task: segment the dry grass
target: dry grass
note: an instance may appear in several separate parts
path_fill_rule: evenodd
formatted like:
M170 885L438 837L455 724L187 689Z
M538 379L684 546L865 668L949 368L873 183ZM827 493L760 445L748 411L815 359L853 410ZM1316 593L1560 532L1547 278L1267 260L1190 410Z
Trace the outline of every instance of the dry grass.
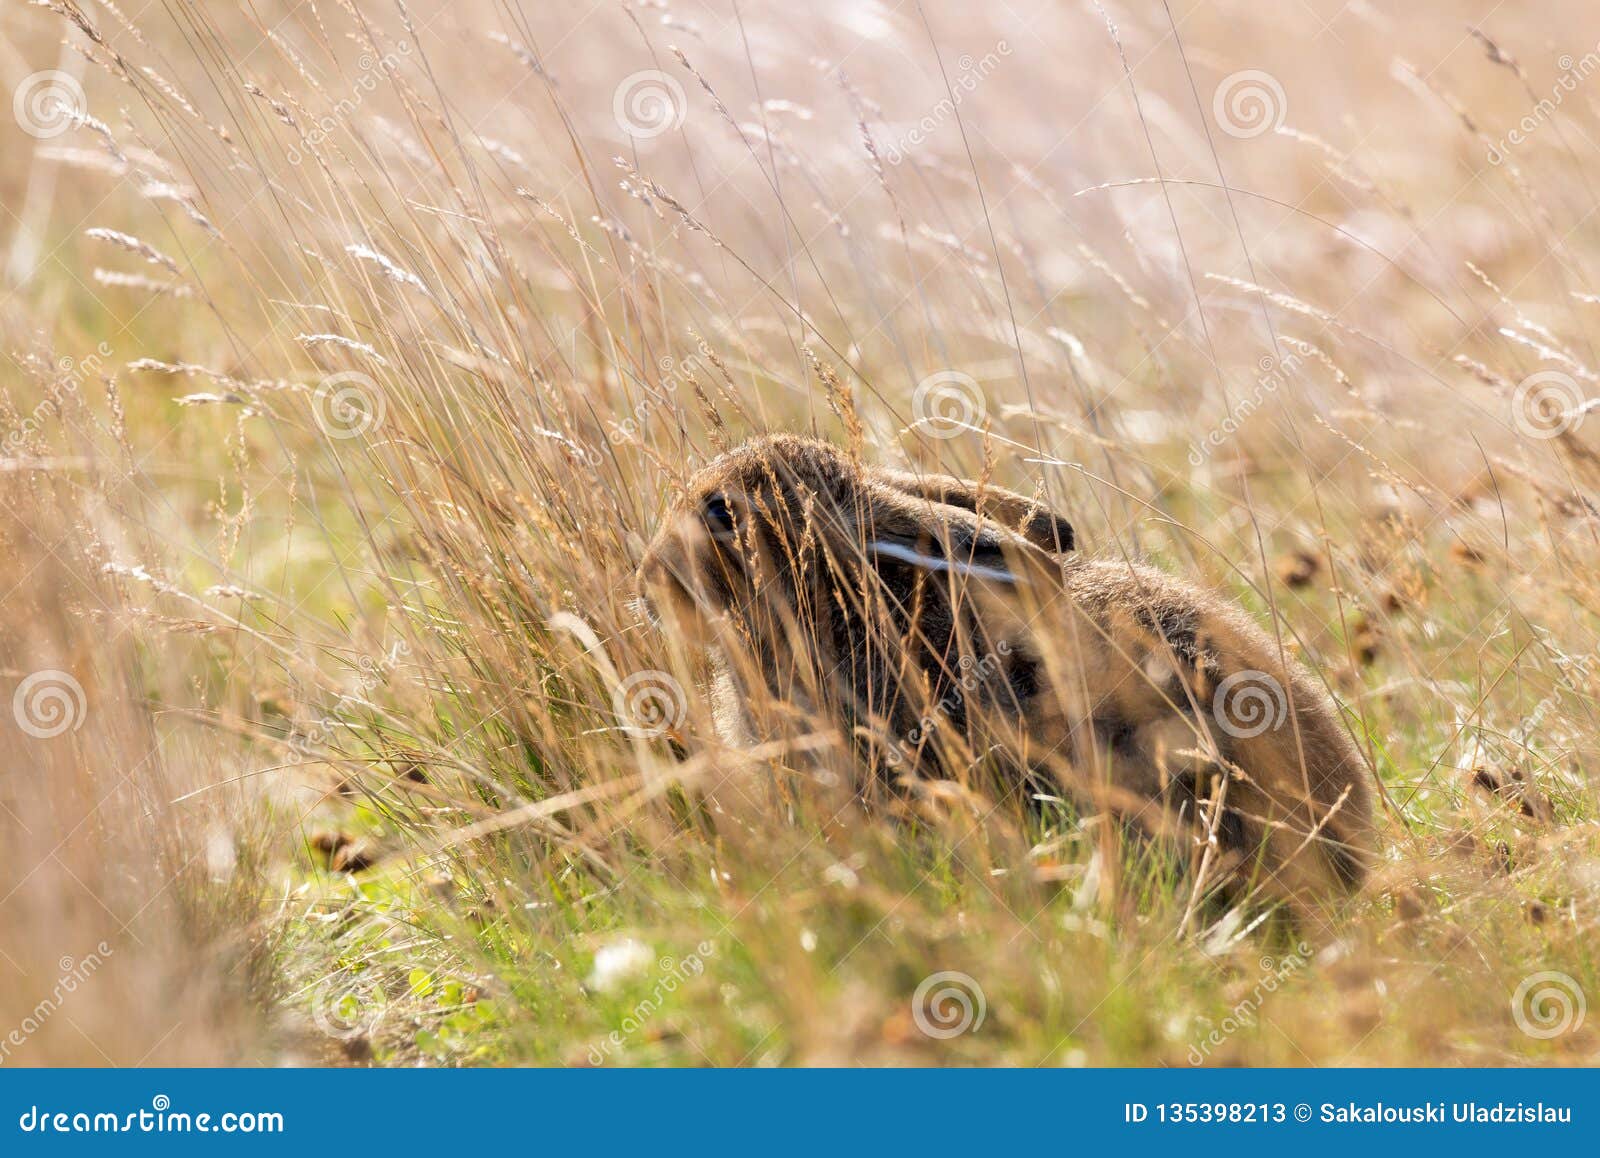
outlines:
M1513 994L1535 973L1598 995L1597 666L1596 382L1600 20L1583 4L1536 11L1441 0L1395 17L1363 5L1076 7L1030 2L981 18L966 5L646 6L336 3L147 7L53 1L0 16L0 72L12 92L44 68L64 73L32 108L43 138L0 124L10 283L0 303L3 694L37 671L67 672L72 727L48 739L0 727L0 1028L37 1021L5 1062L332 1060L571 1063L1446 1064L1580 1061L1595 1054L1594 1021L1545 1039L1518 1029ZM1333 928L1217 911L1182 932L1185 886L1143 861L1112 875L1076 823L958 805L892 823L807 776L787 749L742 756L717 746L696 667L632 606L632 568L676 485L721 448L768 429L816 431L884 463L916 463L1049 495L1095 554L1146 558L1241 599L1328 683L1385 789L1382 866ZM921 1032L912 1004L925 977L954 969L983 991L983 1024L948 1039ZM674 744L623 727L612 693L631 674L664 671L684 689ZM1267 132L1229 132L1225 77L1265 71ZM930 420L917 384L949 370L970 429ZM761 815L715 814L701 790L730 779L764 786ZM37 1002L103 942L103 964L41 1020ZM659 135L620 127L667 112Z

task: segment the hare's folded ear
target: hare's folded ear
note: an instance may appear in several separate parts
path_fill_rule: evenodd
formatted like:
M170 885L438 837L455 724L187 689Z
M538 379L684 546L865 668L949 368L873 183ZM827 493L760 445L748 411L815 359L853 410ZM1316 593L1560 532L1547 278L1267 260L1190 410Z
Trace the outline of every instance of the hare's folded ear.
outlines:
M1054 555L1075 549L1075 533L1070 523L1042 503L1011 491L945 475L919 474L879 468L869 472L874 480L907 494L933 502L956 507L995 521L1014 531L1038 547Z
M902 567L938 573L950 572L959 576L1008 584L1017 582L1000 535L992 531L970 534L959 528L951 528L945 533L891 531L880 533L866 543L866 549L876 568L882 572Z
M874 499L869 505L861 540L874 567L885 577L910 569L1006 584L1018 584L1020 575L1042 567L1047 574L1056 571L1048 553L1019 533L1006 528L997 520L955 504L937 502L890 487L872 488Z

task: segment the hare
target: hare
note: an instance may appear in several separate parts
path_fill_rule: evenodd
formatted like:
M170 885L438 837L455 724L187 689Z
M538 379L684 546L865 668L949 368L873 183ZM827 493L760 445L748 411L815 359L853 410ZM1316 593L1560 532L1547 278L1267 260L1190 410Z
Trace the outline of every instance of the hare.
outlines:
M880 779L971 778L988 768L1004 792L1051 785L1081 807L1112 812L1155 834L1183 836L1239 881L1255 875L1268 892L1287 898L1332 898L1358 887L1370 865L1371 805L1364 764L1325 691L1235 605L1150 567L1080 558L1069 522L1023 495L965 480L864 466L822 440L777 434L760 438L712 462L695 476L641 561L639 580L647 605L716 656L719 688L718 727L733 742L753 742L747 705L758 695L832 724L854 740Z

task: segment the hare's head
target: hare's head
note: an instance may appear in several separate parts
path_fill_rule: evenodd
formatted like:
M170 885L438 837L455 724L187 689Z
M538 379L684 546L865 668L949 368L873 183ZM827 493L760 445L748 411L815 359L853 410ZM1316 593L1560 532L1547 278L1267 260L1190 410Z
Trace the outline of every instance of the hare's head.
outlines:
M836 665L889 635L947 641L967 591L998 593L1034 574L1059 574L1052 557L1073 548L1073 530L1067 522L1022 495L953 478L864 467L827 442L779 434L760 438L716 460L692 478L641 563L641 586L652 607L705 642L741 643L759 654L807 652Z

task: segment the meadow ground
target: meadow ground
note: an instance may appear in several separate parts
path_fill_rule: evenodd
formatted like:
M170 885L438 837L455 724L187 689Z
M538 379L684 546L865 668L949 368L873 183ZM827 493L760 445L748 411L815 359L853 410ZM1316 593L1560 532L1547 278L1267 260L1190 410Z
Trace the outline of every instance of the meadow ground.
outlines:
M1578 1064L1597 1056L1600 925L1600 599L1595 394L1600 388L1600 16L1590 4L1166 3L565 3L334 0L236 5L50 0L0 11L3 287L0 311L0 869L0 1062L7 1064ZM1381 861L1363 893L1323 922L1193 901L1185 880L1141 859L1109 865L1091 826L957 793L894 819L852 804L848 750L821 726L752 760L717 744L697 663L638 614L631 572L677 486L719 449L774 429L818 432L875 461L983 475L1069 510L1085 552L1150 560L1240 600L1326 683L1381 786ZM734 778L764 786L765 810L735 818L707 806L706 789Z

